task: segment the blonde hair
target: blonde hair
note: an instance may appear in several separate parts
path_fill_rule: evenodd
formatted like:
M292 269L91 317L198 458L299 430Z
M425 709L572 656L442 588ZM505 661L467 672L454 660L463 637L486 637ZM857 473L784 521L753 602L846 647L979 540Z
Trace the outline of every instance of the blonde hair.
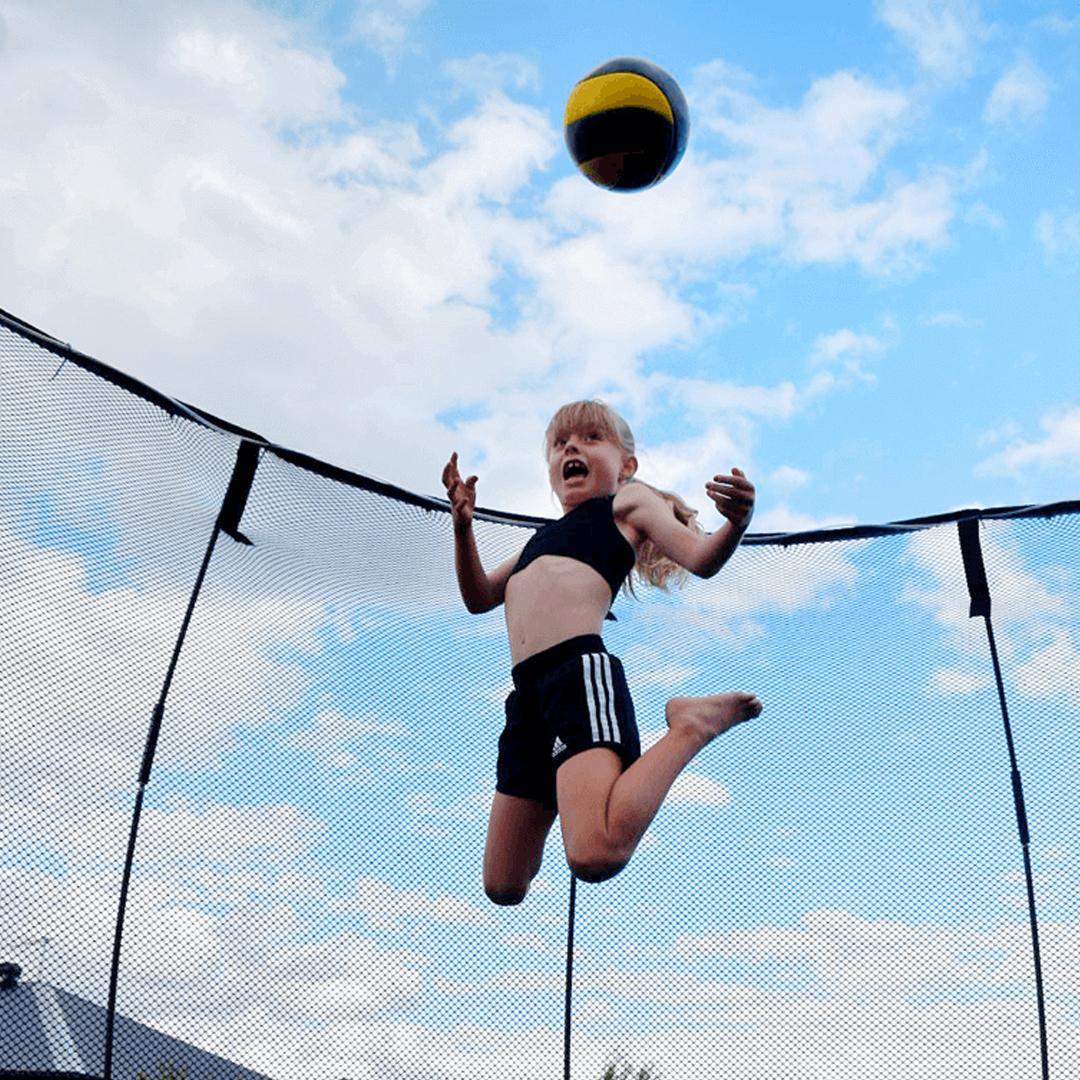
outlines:
M544 440L544 454L548 456L556 439L586 428L596 428L621 446L628 457L635 455L635 438L626 420L607 404L598 400L584 400L566 404L557 410L547 427ZM647 539L638 552L634 572L638 580L667 591L670 582L680 585L685 581L688 572L676 562L660 552L651 539ZM670 505L677 520L698 532L702 531L696 520L698 512L692 508L677 494L659 489L642 481L636 480L657 493ZM628 577L623 588L634 595L632 580ZM622 481L626 484L636 477L632 474Z

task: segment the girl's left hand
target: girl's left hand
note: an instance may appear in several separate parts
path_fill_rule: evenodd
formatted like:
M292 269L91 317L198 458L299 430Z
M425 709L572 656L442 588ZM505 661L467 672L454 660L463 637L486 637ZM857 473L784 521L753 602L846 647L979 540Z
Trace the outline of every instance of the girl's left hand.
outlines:
M719 474L705 484L708 497L712 499L718 511L738 529L744 531L749 524L753 513L755 497L755 487L738 467L733 467L731 475Z

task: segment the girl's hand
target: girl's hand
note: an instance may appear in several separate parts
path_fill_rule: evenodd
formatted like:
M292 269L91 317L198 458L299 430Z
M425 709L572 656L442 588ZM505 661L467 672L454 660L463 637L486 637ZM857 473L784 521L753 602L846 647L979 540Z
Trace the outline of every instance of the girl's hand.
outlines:
M712 481L706 483L706 491L720 513L741 531L745 531L752 517L755 498L755 487L738 467L733 467L731 475L717 474Z
M475 487L478 477L474 475L462 482L457 463L458 456L455 450L443 471L442 480L451 504L453 525L457 532L463 533L471 526L476 499Z

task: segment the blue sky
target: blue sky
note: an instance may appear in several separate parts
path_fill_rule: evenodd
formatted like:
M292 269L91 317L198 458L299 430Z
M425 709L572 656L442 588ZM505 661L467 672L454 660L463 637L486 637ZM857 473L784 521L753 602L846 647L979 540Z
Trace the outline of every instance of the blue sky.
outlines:
M570 397L604 395L628 417L641 443L642 476L702 507L705 477L739 463L759 485L755 532L886 521L957 508L1074 499L1080 452L1080 168L1076 140L1080 17L1066 4L888 0L860 5L527 4L384 0L332 4L158 3L144 8L0 0L0 128L0 305L163 391L333 463L433 494L448 451L458 449L488 507L553 516L538 444L549 413ZM457 605L448 532L426 517L387 546L362 497L265 459L244 527L256 547L222 549L174 692L149 799L122 1000L157 1024L272 1072L319 1077L440 1063L448 1076L497 1065L508 1073L558 1059L566 875L556 830L536 892L521 910L494 910L479 890L479 862L507 672L499 614L473 620ZM743 550L717 580L641 604L621 600L608 643L625 659L646 740L659 736L665 697L737 683L762 694L768 717L693 764L625 875L583 893L580 1054L594 1064L619 1040L666 1066L665 1080L690 1076L723 1029L736 1078L786 1066L767 1055L816 1029L837 1075L870 1070L922 1033L927 1078L964 1030L973 1076L1010 1068L1030 1042L1024 915L1001 734L978 625L968 620L952 527L862 546ZM88 380L17 353L0 356L41 376L4 430L19 446L4 487L0 531L18 627L3 712L25 750L9 836L47 835L41 847L3 849L19 940L70 926L49 972L102 968L134 767L162 668L129 660L166 655L236 446L124 406L125 429L107 427L116 397L86 398ZM1062 1060L1078 1052L1076 854L1077 567L1067 522L1041 533L995 525L984 536L1025 769L1038 815L1036 861ZM675 173L655 190L620 198L576 176L560 140L561 108L575 79L620 53L646 55L674 73L691 101L690 149ZM524 541L518 530L493 527L482 538L485 559L505 558ZM133 471L145 458L171 463L167 475Z

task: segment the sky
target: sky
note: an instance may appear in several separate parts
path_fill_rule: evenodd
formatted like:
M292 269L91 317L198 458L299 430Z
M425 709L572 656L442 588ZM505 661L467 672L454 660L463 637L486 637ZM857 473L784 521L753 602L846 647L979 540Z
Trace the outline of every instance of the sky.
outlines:
M257 431L270 440L419 492L440 494L440 469L453 448L478 476L482 505L537 514L554 513L537 447L548 416L564 400L601 395L625 413L638 437L643 478L680 491L710 516L702 488L707 475L740 463L761 490L754 529L767 531L895 520L962 507L1048 502L1074 496L1078 449L1080 201L1077 185L1078 16L1068 4L896 1L806 6L776 3L712 11L699 4L486 5L395 0L333 3L64 4L4 2L0 7L3 169L0 287L7 310L168 393ZM690 148L674 174L651 191L622 196L595 189L576 173L561 140L561 110L572 84L598 63L619 54L646 55L674 74L691 103Z
M715 528L703 482L737 463L759 487L753 532L774 532L1075 498L1080 448L1080 198L1076 138L1080 17L1069 4L884 1L862 5L454 3L0 3L0 307L172 396L331 463L430 495L453 448L490 508L554 517L539 445L548 416L564 400L602 395L631 421L645 480L680 491ZM560 1057L566 875L556 829L532 897L519 909L492 908L477 874L508 674L500 614L469 618L458 605L446 520L393 508L401 536L387 546L370 499L264 456L243 527L255 547L221 547L170 699L142 836L120 1002L132 1014L275 1076L526 1077ZM741 549L717 580L640 603L620 599L606 639L625 661L646 747L661 736L665 698L738 680L765 700L766 713L684 774L627 873L582 893L577 1048L590 1080L617 1041L672 1080L698 1076L722 1032L733 1078L791 1071L793 1046L811 1046L825 1078L882 1074L903 1057L908 1080L940 1075L943 1057L979 1078L1007 1076L1032 1048L1025 900L994 688L948 527L869 543ZM43 960L28 950L30 975L100 995L122 849L146 724L236 442L172 423L5 339L1 436L13 447L0 488L0 572L11 597L0 710L8 734L0 870L17 941L52 940ZM991 524L982 532L1033 818L1056 1061L1080 1060L1076 818L1080 580L1072 518L1038 526ZM572 84L604 59L643 54L673 73L690 100L690 147L675 172L652 191L615 196L578 176L561 142L561 109ZM480 535L485 559L507 558L522 530L491 524Z

